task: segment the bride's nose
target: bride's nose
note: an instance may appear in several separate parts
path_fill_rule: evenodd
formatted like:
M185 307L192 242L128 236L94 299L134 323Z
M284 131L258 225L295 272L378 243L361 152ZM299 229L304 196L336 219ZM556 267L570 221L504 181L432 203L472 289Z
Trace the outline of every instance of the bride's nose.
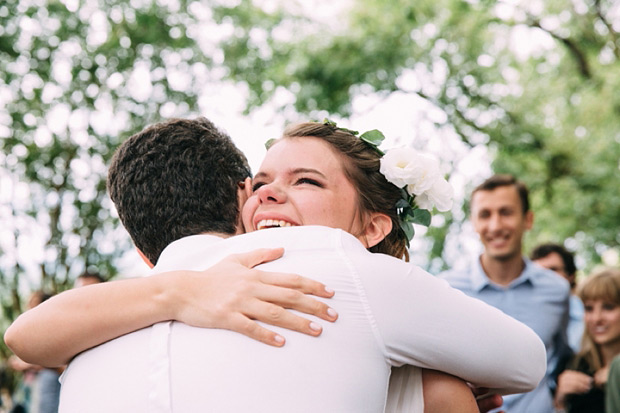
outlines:
M285 192L280 189L274 182L269 184L265 184L259 187L255 192L257 193L261 203L282 203L286 200L286 196Z

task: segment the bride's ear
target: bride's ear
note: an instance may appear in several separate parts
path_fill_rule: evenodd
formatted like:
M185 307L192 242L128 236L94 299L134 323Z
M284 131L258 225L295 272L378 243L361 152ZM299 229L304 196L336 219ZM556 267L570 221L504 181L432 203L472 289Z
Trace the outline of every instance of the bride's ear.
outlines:
M367 248L371 248L381 242L392 230L392 220L388 215L378 212L374 212L370 214L369 218L366 222L366 226L363 232L363 237Z

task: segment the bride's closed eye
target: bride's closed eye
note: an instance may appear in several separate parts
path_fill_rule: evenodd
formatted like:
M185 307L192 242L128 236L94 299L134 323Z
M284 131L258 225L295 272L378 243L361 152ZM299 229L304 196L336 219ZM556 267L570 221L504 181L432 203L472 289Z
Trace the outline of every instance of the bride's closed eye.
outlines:
M263 182L254 182L252 186L252 190L253 192L257 190L261 187L267 183Z
M298 180L294 183L297 185L304 184L308 184L320 187L321 188L323 188L323 184L311 178L305 177L304 177L297 179Z
M306 177L300 177L293 181L294 185L302 185L306 184L316 186L322 188L325 186L320 182L319 181L312 178ZM254 181L252 187L252 191L254 192L256 191L263 186L268 184L268 182L260 181Z

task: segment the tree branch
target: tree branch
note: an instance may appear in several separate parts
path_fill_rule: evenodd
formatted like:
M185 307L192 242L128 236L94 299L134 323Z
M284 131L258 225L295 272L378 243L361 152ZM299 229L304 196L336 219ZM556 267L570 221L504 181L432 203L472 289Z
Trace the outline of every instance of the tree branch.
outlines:
M616 57L620 59L620 49L617 45L618 38L617 33L614 29L612 24L605 17L601 8L601 0L594 0L594 7L596 16L600 19L607 28L611 39L611 43L613 46L613 50Z
M530 17L531 21L530 26L538 28L542 30L550 35L555 39L559 41L566 46L570 53L576 61L579 71L584 78L589 79L593 76L592 75L585 54L577 45L571 38L564 37L550 30L546 29L542 27L539 20L534 18Z
M421 91L408 91L402 90L408 93L413 93L434 105L439 108L445 112L447 116L449 121L442 124L442 126L448 125L448 124L452 126L454 130L459 136L463 142L471 148L476 146L465 133L461 129L458 123L454 121L455 116L446 112L445 107L438 102L437 100L432 98L423 92ZM478 131L480 129L470 121L465 118L463 114L459 112L455 105L452 105L453 109L460 115L456 117L467 123Z

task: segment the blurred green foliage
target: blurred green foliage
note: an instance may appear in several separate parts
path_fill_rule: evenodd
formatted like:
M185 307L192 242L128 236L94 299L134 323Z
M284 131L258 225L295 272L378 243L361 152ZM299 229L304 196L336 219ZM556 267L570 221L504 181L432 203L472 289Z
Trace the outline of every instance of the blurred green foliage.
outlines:
M77 276L89 270L110 279L117 273L116 261L130 246L130 241L120 226L106 193L105 178L107 164L118 144L127 137L163 117L184 116L197 107L198 92L210 62L192 36L198 36L195 14L184 10L188 4L177 4L180 10L150 2L129 2L109 0L97 2L7 0L0 3L0 158L1 219L0 300L2 307L0 332L23 310L25 291L41 288L51 292L58 292L70 287ZM6 357L6 349L0 345L0 353ZM188 33L187 27L194 27L193 33Z

